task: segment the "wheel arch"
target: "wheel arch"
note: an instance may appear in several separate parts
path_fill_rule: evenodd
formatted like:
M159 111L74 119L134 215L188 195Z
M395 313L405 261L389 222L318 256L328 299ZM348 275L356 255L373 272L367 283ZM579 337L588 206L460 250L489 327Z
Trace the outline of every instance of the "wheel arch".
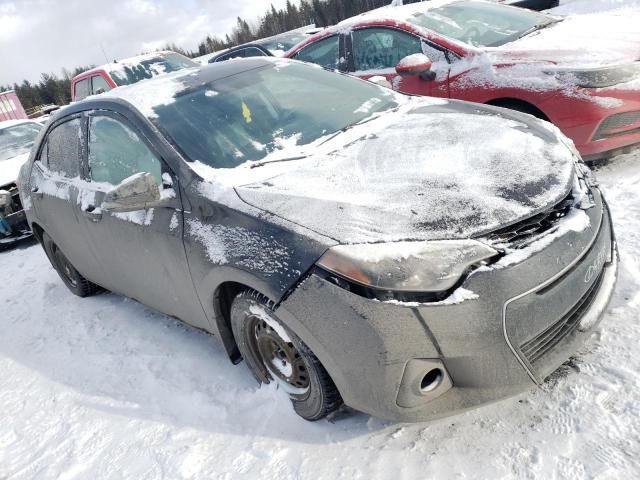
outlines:
M31 224L31 228L35 238L36 238L39 243L42 243L42 234L44 233L44 229L36 222L32 222Z
M521 112L530 114L542 120L549 121L549 117L538 107L532 103L521 99L509 97L503 97L501 98L497 98L486 102L487 105L495 106L515 110Z

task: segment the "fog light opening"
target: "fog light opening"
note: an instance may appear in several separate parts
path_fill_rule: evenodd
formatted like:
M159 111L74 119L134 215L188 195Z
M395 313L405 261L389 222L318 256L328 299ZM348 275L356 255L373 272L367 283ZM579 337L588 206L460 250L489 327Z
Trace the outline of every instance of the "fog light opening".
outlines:
M438 368L434 368L427 373L422 379L420 385L420 392L425 393L431 392L437 388L442 382L443 374L442 370Z

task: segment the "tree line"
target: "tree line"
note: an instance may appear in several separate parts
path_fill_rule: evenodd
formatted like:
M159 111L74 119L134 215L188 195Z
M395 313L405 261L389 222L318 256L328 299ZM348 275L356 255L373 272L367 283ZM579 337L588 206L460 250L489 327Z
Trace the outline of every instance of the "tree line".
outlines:
M321 27L333 25L349 17L389 4L391 0L301 0L297 6L288 0L284 8L276 9L273 5L253 26L239 16L231 32L224 37L208 36L199 43L196 51L188 51L174 44L168 45L162 49L176 51L192 58L260 39L312 24ZM15 90L25 109L30 109L39 105L48 104L66 105L71 101L70 82L74 76L94 66L77 67L71 71L63 70L62 76L44 72L38 82L30 82L26 80L19 84L0 86L0 91Z

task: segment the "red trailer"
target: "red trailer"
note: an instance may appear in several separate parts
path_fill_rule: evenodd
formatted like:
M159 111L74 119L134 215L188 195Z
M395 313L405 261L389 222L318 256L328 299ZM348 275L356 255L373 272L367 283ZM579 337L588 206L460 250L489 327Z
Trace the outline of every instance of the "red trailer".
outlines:
M15 91L10 90L8 91L0 92L0 121L8 120L27 119L28 117Z

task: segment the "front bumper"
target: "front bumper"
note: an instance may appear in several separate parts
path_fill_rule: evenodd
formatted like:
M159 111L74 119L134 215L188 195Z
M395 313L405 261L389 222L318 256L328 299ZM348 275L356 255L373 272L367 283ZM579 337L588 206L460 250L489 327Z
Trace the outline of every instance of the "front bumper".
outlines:
M601 160L640 147L640 96L637 90L627 90L616 87L596 89L581 88L571 97L559 102L552 97L540 108L549 113L550 120L560 128L566 136L572 139L584 160L590 162Z
M609 215L598 194L597 205L588 211L591 224L586 231L568 233L553 241L549 246L520 263L509 267L477 270L464 282L463 287L476 293L479 298L456 304L420 304L413 306L384 303L357 296L315 275L309 276L279 307L278 314L313 350L330 373L347 405L373 415L396 421L417 421L445 416L520 393L541 382L582 346L598 323L613 293L617 270L617 259ZM417 382L432 368L440 368L445 376L435 390L421 391Z

